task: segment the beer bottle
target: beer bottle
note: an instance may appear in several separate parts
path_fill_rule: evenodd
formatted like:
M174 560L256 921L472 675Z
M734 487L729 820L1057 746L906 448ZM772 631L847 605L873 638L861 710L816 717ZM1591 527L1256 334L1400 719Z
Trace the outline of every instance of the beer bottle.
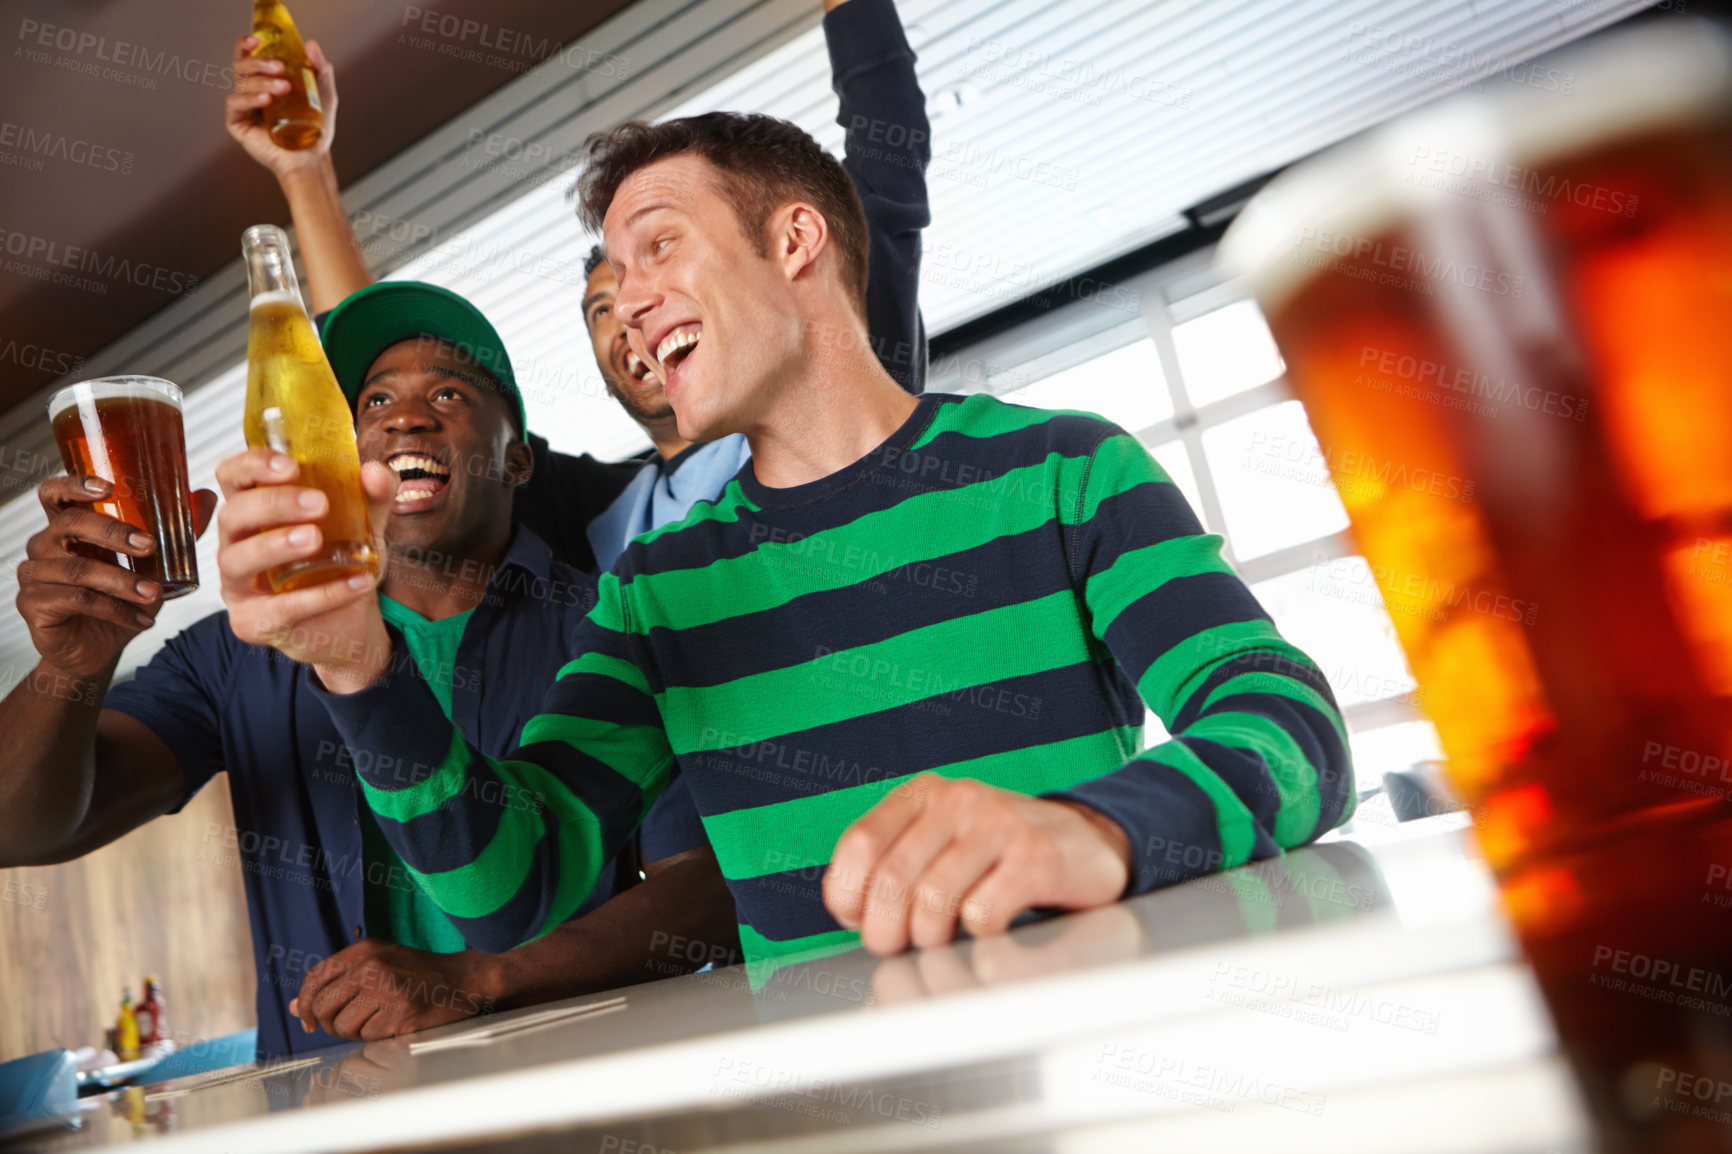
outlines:
M253 226L243 234L243 253L248 270L251 295L248 350L248 381L244 431L248 446L266 446L293 457L300 466L298 484L322 490L330 503L327 514L316 523L322 535L321 552L302 561L272 569L267 575L273 590L280 593L380 569L381 556L373 540L363 489L352 414L302 304L285 232L274 225Z
M324 120L315 75L309 63L304 45L288 10L281 0L253 0L253 34L260 42L252 54L259 57L278 60L284 64L284 77L291 86L287 94L275 94L265 110L268 134L277 146L290 150L303 150L315 144L322 133Z
M169 1039L165 1000L162 995L159 981L155 974L144 977L144 997L135 1012L141 1047L151 1047Z

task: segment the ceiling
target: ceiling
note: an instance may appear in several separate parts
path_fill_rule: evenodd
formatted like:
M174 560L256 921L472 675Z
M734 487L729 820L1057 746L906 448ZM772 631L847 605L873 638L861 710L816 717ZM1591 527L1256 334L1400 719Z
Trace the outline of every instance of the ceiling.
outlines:
M1184 209L1467 83L1495 83L1526 59L1644 7L1620 0L898 0L933 116L932 221L920 291L930 330L938 333L1184 227ZM565 199L571 154L588 132L631 118L716 108L763 110L791 118L840 151L816 0L640 0L579 37L574 47L630 59L630 77L587 74L550 62L460 106L440 85L479 82L461 67L408 86L380 84L370 113L358 90L368 69L337 56L344 92L339 149L371 119L412 120L422 135L376 146L388 159L359 175L363 161L339 152L351 218L381 223L362 246L376 275L428 279L469 295L500 328L525 391L531 425L560 447L618 457L647 443L601 388L580 322L581 260L588 246ZM275 191L242 183L256 174L221 132L215 93L190 101L205 174L157 196L177 206L162 227L160 260L192 266L190 246L210 253L198 294L168 303L147 301L148 321L115 320L119 297L62 299L56 339L92 353L80 376L121 370L166 376L186 388L189 464L195 485L208 485L215 462L239 446L246 310L245 277L230 253L243 223L282 217ZM28 405L0 418L0 545L14 556L43 516L29 489L58 465L36 392ZM122 669L145 659L165 635L220 606L212 587L165 607L157 627L129 648ZM31 656L21 619L0 612L0 688L26 670ZM391 29L372 28L372 53L405 68ZM82 181L44 174L6 175L7 189L35 180L43 193ZM0 605L12 602L13 563L0 564ZM515 142L523 162L487 150L497 141ZM318 29L315 0L305 0L302 24ZM435 89L441 118L419 114ZM215 573L208 540L199 564ZM1091 303L1117 308L1109 293Z
M898 0L932 118L934 158L928 177L934 224L927 232L920 296L930 332L942 332L1185 227L1184 210L1442 93L1499 72L1644 6L1645 0L1463 2L1453 0ZM576 229L562 179L525 194L389 274L432 281L468 295L499 325L517 365L531 376L530 423L555 442L614 458L649 443L608 397L582 350L573 357L571 319L579 315L579 287L509 268L509 255L530 250L560 262L580 262L593 240ZM799 123L839 156L844 144L820 28L811 26L719 80L655 111L669 117L720 108L766 111Z
M250 12L243 0L82 0L5 0L0 23L9 45L0 75L0 398L1 412L56 376L59 367L96 351L195 286L237 256L240 231L260 221L287 223L285 206L271 176L244 155L222 128L233 43L250 30ZM344 184L371 170L627 5L628 0L423 0L422 4L293 0L291 10L304 36L318 40L338 69L342 110L332 158Z

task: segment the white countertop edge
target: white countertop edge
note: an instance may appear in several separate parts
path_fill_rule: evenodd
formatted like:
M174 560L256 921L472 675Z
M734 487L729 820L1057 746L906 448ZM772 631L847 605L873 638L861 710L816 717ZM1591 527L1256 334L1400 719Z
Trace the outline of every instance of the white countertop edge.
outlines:
M1517 951L1505 926L1492 919L1419 928L1401 927L1392 915L1325 924L1310 930L1234 940L1157 957L853 1013L772 1024L656 1046L449 1082L172 1135L152 1145L165 1154L267 1154L299 1150L354 1151L457 1141L682 1111L728 1101L715 1093L725 1062L744 1060L809 1079L857 1083L1032 1052L1070 1038L1199 1012L1197 991L1219 977L1223 966L1250 966L1346 988L1509 961Z

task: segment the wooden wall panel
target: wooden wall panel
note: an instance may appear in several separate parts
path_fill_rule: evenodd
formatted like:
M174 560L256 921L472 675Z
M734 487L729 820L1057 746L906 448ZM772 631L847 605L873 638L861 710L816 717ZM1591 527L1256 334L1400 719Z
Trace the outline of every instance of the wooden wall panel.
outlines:
M218 775L180 814L161 818L81 860L56 866L0 870L0 1061L57 1046L100 1045L104 1027L113 1024L125 985L141 999L143 974L154 973L162 980L172 1032L181 1044L253 1026L255 979L241 873L218 836L207 839L211 824L226 830L233 822L226 777Z

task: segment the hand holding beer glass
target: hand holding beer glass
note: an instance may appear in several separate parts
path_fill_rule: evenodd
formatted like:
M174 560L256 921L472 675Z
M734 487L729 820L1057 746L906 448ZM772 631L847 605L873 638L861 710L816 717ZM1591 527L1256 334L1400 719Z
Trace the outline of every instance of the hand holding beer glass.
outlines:
M152 623L162 602L196 590L199 580L193 543L208 521L217 499L209 490L189 491L178 388L168 382L148 377L116 377L74 384L55 393L48 410L67 474L45 482L37 491L50 523L27 543L27 560L20 566L18 607L39 653L65 673L91 677L111 665L127 642Z
M68 475L98 478L109 484L106 499L96 503L97 512L139 528L150 537L154 547L144 554L129 554L129 568L140 577L156 583L167 601L198 589L190 488L187 472L180 389L168 381L149 377L112 377L72 385L55 392L49 403L50 418ZM114 563L115 553L96 550L87 555Z

